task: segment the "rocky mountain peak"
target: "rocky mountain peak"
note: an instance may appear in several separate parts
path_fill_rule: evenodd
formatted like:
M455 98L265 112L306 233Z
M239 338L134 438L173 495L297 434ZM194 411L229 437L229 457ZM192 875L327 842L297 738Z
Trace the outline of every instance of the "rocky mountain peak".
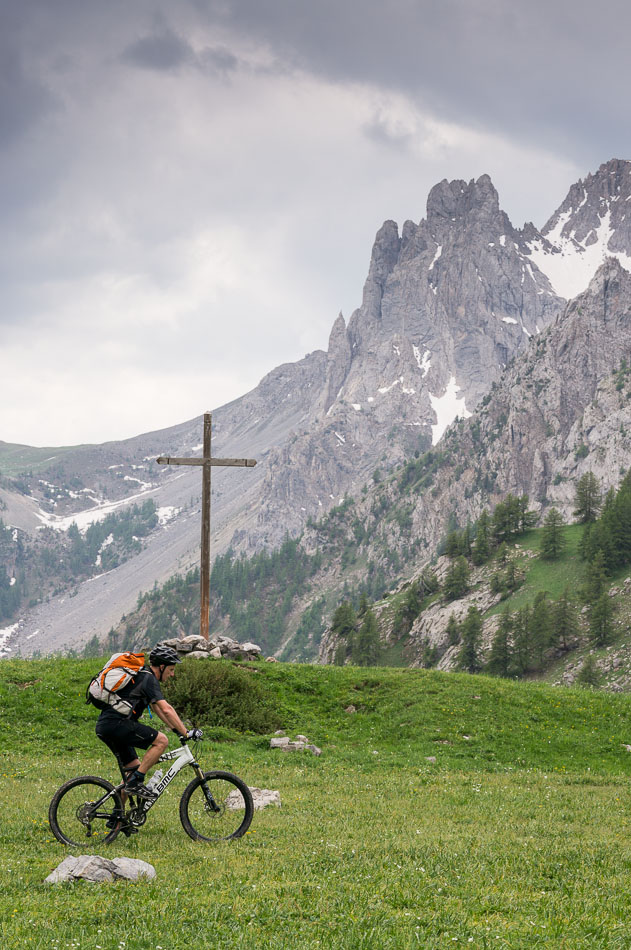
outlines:
M499 196L489 176L485 173L476 181L472 179L468 184L462 180L454 180L450 182L445 179L432 188L429 194L427 202L427 221L430 226L446 219L451 222L465 218L473 212L484 212L488 215L493 216L499 213Z
M368 275L364 288L362 306L367 316L378 318L384 288L387 280L398 260L401 244L397 223L391 220L387 220L378 231L373 246Z
M556 292L569 300L585 290L599 267L608 255L614 255L626 269L631 269L631 162L613 159L599 167L597 172L572 185L564 201L542 229L540 236L530 234L527 238L527 251L538 268L545 273Z

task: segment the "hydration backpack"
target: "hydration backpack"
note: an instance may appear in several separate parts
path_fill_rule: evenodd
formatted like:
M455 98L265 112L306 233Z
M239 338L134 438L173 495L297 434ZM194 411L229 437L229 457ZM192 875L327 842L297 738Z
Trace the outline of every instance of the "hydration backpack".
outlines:
M86 703L90 703L100 709L110 708L126 717L130 716L133 710L133 703L126 700L119 694L122 689L133 682L144 666L145 660L145 653L137 653L126 652L113 654L105 666L90 682L86 691Z

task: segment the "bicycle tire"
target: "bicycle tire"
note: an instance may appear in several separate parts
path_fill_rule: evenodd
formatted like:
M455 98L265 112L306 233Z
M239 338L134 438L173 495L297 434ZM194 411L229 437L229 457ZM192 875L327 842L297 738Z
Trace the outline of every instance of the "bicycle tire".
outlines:
M254 812L254 804L250 790L244 781L232 773L216 770L204 773L203 779L196 778L185 788L180 801L180 820L185 831L193 840L211 842L241 838L250 826ZM213 809L206 798L204 784L206 784L218 809Z
M123 815L123 804L119 794L111 783L97 776L80 776L66 782L58 789L50 803L48 817L51 830L55 837L62 843L70 846L83 847L88 844L92 847L96 844L108 844L114 840L121 829L121 820L112 828L107 828L107 823L115 818L115 812ZM113 793L94 814L90 814L90 806L101 799L108 792Z

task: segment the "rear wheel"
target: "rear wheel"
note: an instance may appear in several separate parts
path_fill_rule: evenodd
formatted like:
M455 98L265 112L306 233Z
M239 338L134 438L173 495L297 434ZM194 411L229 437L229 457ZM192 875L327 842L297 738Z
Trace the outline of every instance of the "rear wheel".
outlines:
M203 779L197 778L188 785L183 794L180 803L180 818L185 831L194 840L213 842L239 838L247 831L251 823L254 811L254 806L251 792L245 782L231 773L220 771L206 772Z
M49 808L49 822L52 832L58 840L67 845L80 847L88 844L92 847L101 843L109 843L115 839L121 827L123 805L119 794L110 782L95 776L81 776L67 782L55 793Z

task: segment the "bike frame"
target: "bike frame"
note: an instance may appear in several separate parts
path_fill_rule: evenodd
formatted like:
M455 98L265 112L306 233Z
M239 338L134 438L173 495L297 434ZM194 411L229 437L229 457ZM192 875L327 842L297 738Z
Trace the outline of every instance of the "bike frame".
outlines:
M152 789L156 797L150 800L142 800L142 806L145 813L153 806L174 778L185 766L190 765L194 768L199 777L203 779L203 774L191 750L187 744L181 748L163 753L159 758L158 763L173 761L172 765L162 777L157 785Z

